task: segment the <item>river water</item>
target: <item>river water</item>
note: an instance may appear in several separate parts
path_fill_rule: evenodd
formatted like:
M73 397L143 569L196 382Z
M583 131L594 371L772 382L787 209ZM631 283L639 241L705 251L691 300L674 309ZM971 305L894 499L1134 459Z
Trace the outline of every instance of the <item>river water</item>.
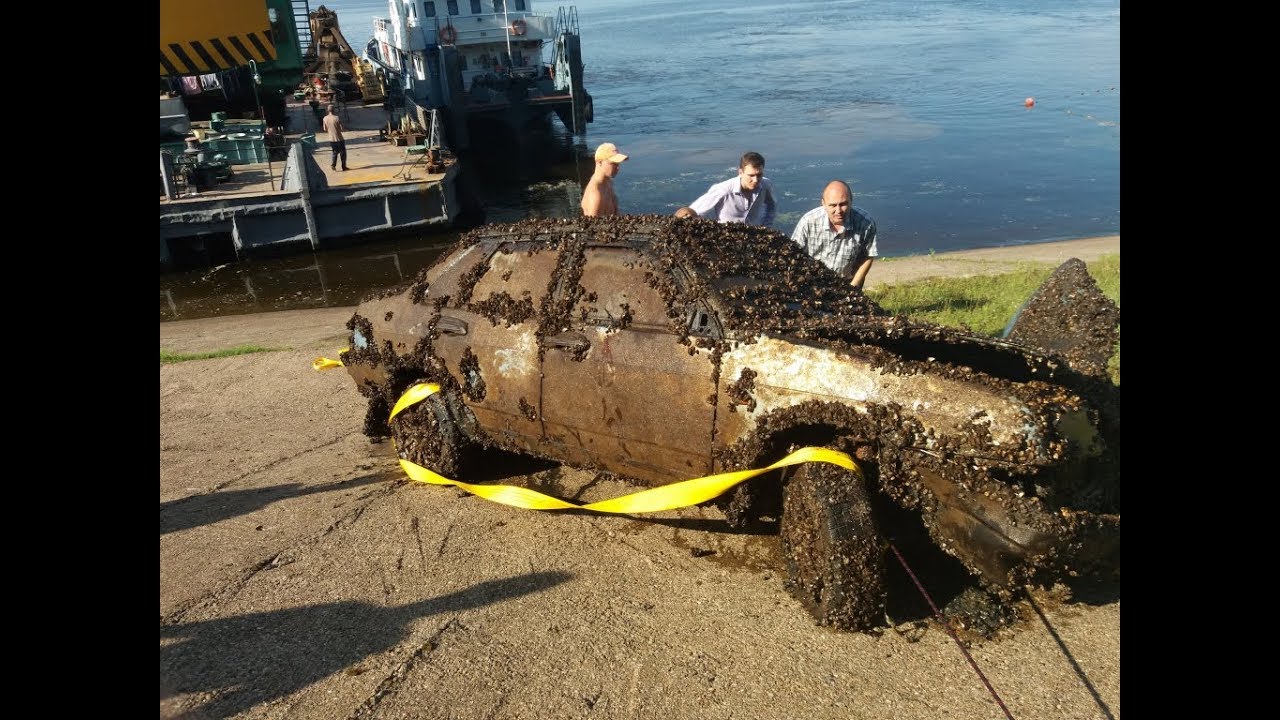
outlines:
M669 213L733 174L743 151L760 151L780 199L776 228L789 234L802 213L818 205L821 190L831 178L849 181L858 204L879 224L879 253L887 257L1120 233L1120 12L1118 0L850 0L767 2L760 0L586 0L576 3L595 118L584 137L573 137L556 122L537 158L490 159L476 167L488 221L499 222L534 216L573 216L590 169L590 151L601 142L615 142L629 157L615 181L623 213ZM458 238L445 232L273 260L252 260L160 276L160 320L354 304L367 293L409 279ZM346 37L358 51L371 35L372 17L387 15L385 2L335 0L324 4L337 12ZM558 5L533 1L533 10L554 15Z

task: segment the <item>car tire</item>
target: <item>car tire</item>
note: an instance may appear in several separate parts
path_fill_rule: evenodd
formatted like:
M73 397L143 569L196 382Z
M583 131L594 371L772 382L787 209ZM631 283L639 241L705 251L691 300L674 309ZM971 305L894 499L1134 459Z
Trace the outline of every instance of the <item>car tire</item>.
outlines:
M788 573L787 587L819 624L850 631L868 631L883 623L886 599L884 576L885 555L882 541L874 523L866 489L859 475L827 463L805 463L796 471L784 489L781 546Z
M391 431L398 457L405 459L450 479L457 479L464 467L463 456L471 443L460 429L450 405L441 393L437 393L402 411L390 423Z

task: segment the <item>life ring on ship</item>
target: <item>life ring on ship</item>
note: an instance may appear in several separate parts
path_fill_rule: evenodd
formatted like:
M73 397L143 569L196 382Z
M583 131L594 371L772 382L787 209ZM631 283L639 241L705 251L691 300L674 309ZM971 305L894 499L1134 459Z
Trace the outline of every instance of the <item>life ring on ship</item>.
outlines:
M455 44L457 37L457 33L454 27L450 25L445 25L439 32L439 36L443 44L450 45Z
M511 28L512 34L519 36L524 36L527 30L527 23L522 19L517 19L512 23Z

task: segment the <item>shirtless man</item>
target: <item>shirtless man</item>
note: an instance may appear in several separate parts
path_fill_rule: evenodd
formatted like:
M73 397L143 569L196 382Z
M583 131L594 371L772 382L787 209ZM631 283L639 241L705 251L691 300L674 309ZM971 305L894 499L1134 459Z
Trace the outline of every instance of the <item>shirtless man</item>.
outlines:
M629 157L620 153L614 143L602 143L595 152L595 170L584 191L580 204L584 215L589 217L618 215L618 200L613 187L613 178L617 175L620 164Z

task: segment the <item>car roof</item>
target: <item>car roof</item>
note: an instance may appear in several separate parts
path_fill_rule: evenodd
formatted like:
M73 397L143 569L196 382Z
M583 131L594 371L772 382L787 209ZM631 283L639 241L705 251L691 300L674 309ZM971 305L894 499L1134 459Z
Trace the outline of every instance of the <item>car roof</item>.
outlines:
M641 215L600 218L534 219L513 224L489 225L466 234L461 245L488 243L495 247L502 241L529 241L557 248L570 241L589 246L619 246L637 249L659 267L679 270L687 285L683 290L694 297L705 297L718 307L721 322L741 336L818 325L830 328L832 323L857 325L870 318L888 315L864 294L850 290L849 282L813 258L787 236L773 229L694 218L677 219L665 216Z

